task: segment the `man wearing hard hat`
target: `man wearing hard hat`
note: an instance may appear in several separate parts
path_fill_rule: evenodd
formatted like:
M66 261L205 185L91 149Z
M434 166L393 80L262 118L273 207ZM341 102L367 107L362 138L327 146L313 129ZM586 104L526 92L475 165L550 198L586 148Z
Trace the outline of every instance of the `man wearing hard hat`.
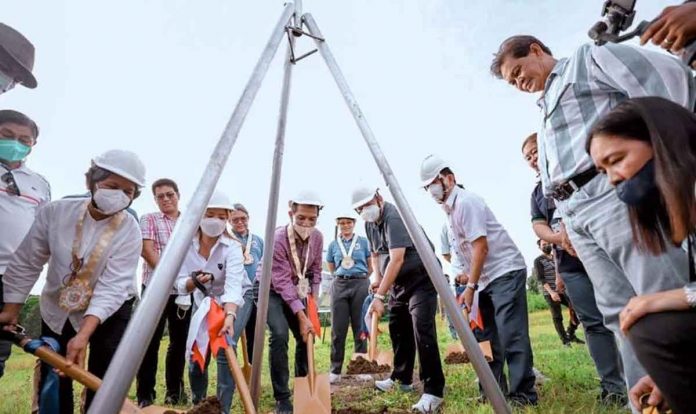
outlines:
M295 375L299 377L306 376L308 368L307 353L305 341L309 333L315 333L306 310L308 296L312 294L316 302L321 280L323 243L323 235L316 228L319 213L323 206L317 195L309 191L304 191L299 193L289 201L289 210L290 224L276 228L273 243L273 257L271 275L271 288L268 301L269 353L269 364L275 402L275 414L289 414L293 413L292 396L288 385L289 379L288 347L289 331L292 331L296 343L295 354ZM258 266L255 283L259 283L262 272L262 266Z
M7 92L14 87L18 83L32 89L37 86L37 82L32 73L35 53L33 44L29 41L19 32L7 25L0 23L0 94Z
M369 277L372 272L369 246L366 238L355 234L354 230L356 219L353 213L346 213L336 217L338 232L336 239L331 242L327 250L326 259L328 270L332 273L333 279L331 291L332 342L331 347L331 361L330 382L339 381L344 359L346 334L350 323L352 328L354 343L354 353L367 353L367 345L365 339L360 337L362 321L362 305L368 293L369 283Z
M59 346L59 352L71 362L83 368L88 344L90 348L88 365L89 371L99 377L103 377L129 321L135 293L132 277L136 270L142 244L138 223L133 217L123 211L137 198L145 182L145 166L133 152L119 150L112 150L94 158L86 175L91 193L91 199L65 199L52 202L39 209L34 223L12 258L3 277L5 306L0 314L0 324L16 325L22 306L40 275L44 265L48 263L47 275L40 299L40 308L42 321L41 336L55 339ZM60 381L60 413L73 413L72 381L64 376ZM43 365L41 371L41 382L53 374L51 366ZM88 391L86 402L88 407L94 394Z
M465 259L464 267L469 276L466 288L460 299L471 310L476 295L479 309L483 318L484 329L481 340L490 339L492 344L493 360L489 364L502 389L509 391L508 398L516 403L524 405L536 405L538 398L535 388L535 377L533 371L533 359L528 332L528 322L526 296L526 264L516 245L485 203L480 197L457 185L454 174L446 162L438 156L430 155L421 164L420 172L421 184L446 213L457 244ZM510 379L509 388L503 373L504 360L508 363Z
M445 382L438 347L435 325L435 315L437 308L437 294L418 253L395 206L385 201L375 188L360 187L354 191L352 197L352 206L366 223L366 232L370 242L377 280L373 285L376 289L371 307L374 317L381 318L385 311L384 301L388 292L390 293L389 313L389 330L394 353L393 370L389 378L374 383L379 391L389 391L399 382L402 390L411 391L416 349L418 350L420 377L424 387L424 393L412 409L422 413L435 412L442 403ZM380 256L385 259L381 265Z

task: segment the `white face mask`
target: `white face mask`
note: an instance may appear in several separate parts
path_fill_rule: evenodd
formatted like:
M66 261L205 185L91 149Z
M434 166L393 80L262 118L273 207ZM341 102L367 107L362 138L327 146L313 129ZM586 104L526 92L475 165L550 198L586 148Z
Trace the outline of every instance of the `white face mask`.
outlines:
M302 240L307 240L310 236L314 229L314 227L307 227L296 224L293 224L294 231L299 235Z
M107 189L97 188L92 197L94 203L100 212L106 215L113 215L127 208L130 204L132 200L120 189Z
M431 196L436 202L441 203L444 201L445 193L443 185L440 183L436 183L429 186L428 187L428 192L429 192Z
M225 231L226 227L226 221L215 217L205 217L201 220L200 225L201 231L206 235L210 237L217 237L221 235Z
M363 208L360 214L363 220L367 222L375 222L379 219L380 213L380 207L375 204L373 205L367 206Z

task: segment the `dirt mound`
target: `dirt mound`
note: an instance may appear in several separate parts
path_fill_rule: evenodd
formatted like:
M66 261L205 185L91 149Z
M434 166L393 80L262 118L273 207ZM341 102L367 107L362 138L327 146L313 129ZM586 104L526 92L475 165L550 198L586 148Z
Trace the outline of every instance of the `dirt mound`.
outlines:
M219 414L222 412L221 405L217 397L212 396L205 399L188 411L186 411L186 414ZM165 411L164 414L177 414L178 412L170 410L171 411Z
M464 352L452 352L446 356L444 360L445 364L462 364L469 363L470 361L466 353Z
M388 365L380 365L375 361L370 361L360 356L353 360L348 364L347 369L347 374L350 375L380 373L390 372L392 368Z

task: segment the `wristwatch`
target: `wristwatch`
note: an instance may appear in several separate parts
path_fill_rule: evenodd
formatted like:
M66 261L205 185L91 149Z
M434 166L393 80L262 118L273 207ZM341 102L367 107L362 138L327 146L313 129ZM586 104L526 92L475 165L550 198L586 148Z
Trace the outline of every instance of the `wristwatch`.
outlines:
M479 285L475 283L467 283L465 287L471 289L475 291L478 290Z
M684 286L684 290L687 302L691 308L696 308L696 282L692 282Z
M233 320L236 320L237 314L236 316L236 312L231 311L227 311L229 312L226 312L226 317L231 316L233 317Z
M375 299L379 299L380 301L384 302L386 299L385 295L380 294L378 293L374 293L374 295L373 295Z

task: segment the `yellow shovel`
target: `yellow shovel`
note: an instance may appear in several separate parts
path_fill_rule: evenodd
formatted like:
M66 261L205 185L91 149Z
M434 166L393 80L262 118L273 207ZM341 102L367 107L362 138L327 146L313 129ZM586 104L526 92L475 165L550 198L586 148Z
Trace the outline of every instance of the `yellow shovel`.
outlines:
M306 377L300 377L295 379L294 388L294 413L299 414L331 414L330 382L327 374L316 375L314 356L314 336L311 332L307 337L306 348L307 346L308 373Z
M247 384L249 384L251 376L252 368L249 360L247 340L245 332L243 332L241 338L242 350L243 364L242 371Z

